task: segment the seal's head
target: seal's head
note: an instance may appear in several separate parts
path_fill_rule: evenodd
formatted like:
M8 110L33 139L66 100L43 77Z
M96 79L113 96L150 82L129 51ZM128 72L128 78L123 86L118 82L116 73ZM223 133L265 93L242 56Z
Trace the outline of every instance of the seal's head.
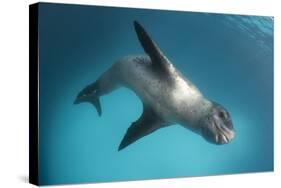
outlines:
M205 116L200 123L201 133L204 138L208 141L215 144L224 144L228 143L233 139L235 135L235 131L233 127L232 122L230 115L225 108L224 108L220 105L214 102L213 102L211 107L208 111L208 112Z

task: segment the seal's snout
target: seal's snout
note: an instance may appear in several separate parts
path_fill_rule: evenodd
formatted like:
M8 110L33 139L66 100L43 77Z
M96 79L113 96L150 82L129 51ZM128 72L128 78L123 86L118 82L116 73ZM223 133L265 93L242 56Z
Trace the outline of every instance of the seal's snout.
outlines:
M221 124L222 125L215 124L217 123L213 123L208 126L202 130L202 135L205 139L211 143L219 145L221 145L229 143L234 139L235 135L235 131L233 128L229 128L225 125Z
M225 121L226 117L221 116L220 119L216 119L215 123L214 121L214 126L216 130L215 143L218 144L226 144L230 142L235 136L235 131L232 124L232 120L231 122L230 117L228 117L229 119Z

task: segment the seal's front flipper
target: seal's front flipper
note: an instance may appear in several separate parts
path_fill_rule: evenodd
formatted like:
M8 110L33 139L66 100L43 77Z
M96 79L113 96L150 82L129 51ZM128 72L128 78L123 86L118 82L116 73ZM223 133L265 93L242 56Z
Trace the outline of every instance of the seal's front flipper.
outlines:
M134 142L143 137L153 132L162 127L163 127L164 123L151 108L145 105L144 104L144 108L143 113L139 119L135 122L131 124L126 133L126 134L120 144L118 150L119 151L123 149Z
M144 50L149 56L150 57L152 62L152 66L158 71L161 70L161 72L167 72L169 68L168 69L169 64L167 63L168 59L164 55L160 49L156 44L150 37L143 27L136 21L134 21L134 27L137 34L139 40Z
M101 116L102 113L101 106L99 98L99 93L98 95L99 88L97 82L86 87L79 93L74 102L74 104L79 104L83 102L88 102L94 105L96 109L99 116Z

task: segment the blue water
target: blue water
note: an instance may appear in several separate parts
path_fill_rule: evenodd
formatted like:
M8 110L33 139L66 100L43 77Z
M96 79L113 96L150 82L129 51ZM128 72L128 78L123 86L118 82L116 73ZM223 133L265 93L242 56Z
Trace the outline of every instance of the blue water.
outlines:
M273 171L273 17L226 15L199 13L118 8L48 4L40 4L39 10L40 74L39 175L40 184L65 184L72 183L117 181L226 174L268 171ZM130 90L121 88L101 98L103 113L99 118L94 107L90 104L73 105L73 101L80 90L94 81L120 58L126 55L143 53L133 28L132 20L138 20L146 29L175 66L199 88L205 96L225 106L231 114L236 132L236 138L229 144L219 146L208 143L201 137L177 125L161 129L129 146L120 152L116 151L129 125L138 118L142 112L141 100Z

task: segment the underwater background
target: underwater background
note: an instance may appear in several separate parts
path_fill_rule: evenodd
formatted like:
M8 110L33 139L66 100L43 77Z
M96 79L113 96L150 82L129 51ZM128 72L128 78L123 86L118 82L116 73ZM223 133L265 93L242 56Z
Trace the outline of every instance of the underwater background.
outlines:
M39 181L41 185L135 180L242 173L269 171L273 169L273 17L247 16L154 10L40 3L39 8L39 143ZM100 98L103 112L100 118L94 107L88 103L73 105L74 100L81 89L93 82L119 59L125 55L144 53L133 28L133 20L138 20L175 66L179 70L200 89L206 97L221 104L230 112L236 133L234 140L227 145L214 145L207 142L200 136L178 125L161 129L141 139L118 153L118 147L127 129L142 114L142 105L140 100L130 89L122 88Z

